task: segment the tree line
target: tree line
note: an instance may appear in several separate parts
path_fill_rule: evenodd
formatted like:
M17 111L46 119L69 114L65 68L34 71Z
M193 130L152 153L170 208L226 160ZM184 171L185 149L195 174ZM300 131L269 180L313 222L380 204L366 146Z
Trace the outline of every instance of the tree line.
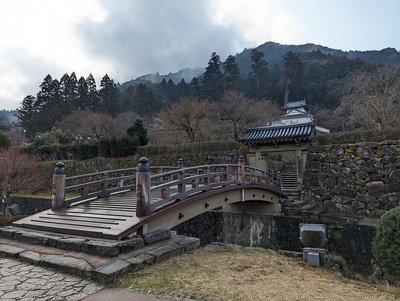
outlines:
M126 130L138 119L151 135L149 139L154 144L168 142L176 139L166 139L165 131L181 131L187 139L178 140L191 142L214 139L238 139L244 128L240 125L234 123L234 128L227 130L228 114L223 108L228 103L253 116L247 119L246 126L253 126L267 122L280 106L291 100L305 99L314 114L316 122L335 131L344 131L362 129L384 129L398 125L399 77L399 70L391 66L323 54L319 51L301 53L287 52L280 62L276 62L271 66L264 58L264 53L252 48L249 65L249 72L244 76L234 55L229 55L224 62L217 53L213 52L204 73L187 83L182 79L177 85L171 80L162 80L159 84L148 82L121 89L107 74L103 77L98 91L93 75L77 78L75 73L66 74L59 80L46 76L36 96L29 95L24 98L18 111L18 117L22 128L26 130L26 136L31 139L36 135L56 128L70 132L77 144L99 144L101 139L107 136L121 137L126 134ZM174 112L191 106L199 112L206 111L201 121L194 121L200 116L195 116L193 111L186 117L186 126L175 124L170 116L177 116ZM236 112L231 112L234 120L238 116ZM267 103L268 109L258 109ZM103 125L95 125L94 119Z

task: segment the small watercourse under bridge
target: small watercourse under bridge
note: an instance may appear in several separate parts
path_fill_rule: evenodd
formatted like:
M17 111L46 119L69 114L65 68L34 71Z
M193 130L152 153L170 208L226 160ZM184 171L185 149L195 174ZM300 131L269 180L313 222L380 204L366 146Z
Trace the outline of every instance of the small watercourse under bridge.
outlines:
M49 232L114 240L121 240L135 234L144 234L159 229L170 229L179 224L203 213L214 209L241 210L253 212L281 213L280 201L283 196L279 179L261 170L246 165L242 156L237 164L216 164L191 167L183 167L183 160L179 162L178 167L149 167L148 158L141 158L138 168L130 168L104 171L76 176L66 177L63 163L57 163L53 177L52 209L38 213L14 222L12 226Z

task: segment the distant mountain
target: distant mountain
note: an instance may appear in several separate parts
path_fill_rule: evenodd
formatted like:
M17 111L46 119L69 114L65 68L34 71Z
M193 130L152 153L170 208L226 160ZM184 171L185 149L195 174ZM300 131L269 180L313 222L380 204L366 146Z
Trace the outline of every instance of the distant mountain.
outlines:
M345 57L349 59L358 59L369 62L374 62L393 65L394 66L400 67L400 52L393 48L387 48L380 50L358 51L344 51L330 48L323 46L310 43L301 45L286 45L273 42L267 42L255 48L256 49L264 53L264 59L268 61L269 66L282 61L284 55L290 51L301 54L310 53L314 51L318 51L326 55ZM167 75L160 75L160 73L144 75L120 85L121 90L125 90L129 86L147 82L160 83L165 78L167 82L170 78L176 85L182 78L188 83L191 81L193 77L197 77L204 73L205 68L187 68L174 73L170 73ZM248 49L246 48L240 53L236 54L235 58L240 70L241 75L245 78L251 70L251 52L253 48ZM206 61L204 65L208 65Z
M4 110L0 110L0 113L5 115L8 119L10 123L13 122L17 122L18 120L19 119L15 116L18 112L15 110L10 111Z
M374 62L393 65L394 66L400 67L400 52L393 48L387 48L380 50L358 51L345 51L333 49L323 46L310 43L301 45L284 45L273 42L267 42L255 48L253 48L264 53L264 59L267 60L270 66L275 63L282 61L284 55L291 51L294 53L310 53L314 51L318 51L326 55L345 57L349 59L358 59L369 62ZM254 49L246 49L236 55L236 61L240 69L242 76L246 76L251 70L251 51Z
M172 80L177 85L183 78L187 84L195 77L199 76L205 72L205 68L186 68L174 73L170 73L166 75L161 75L157 72L156 74L149 74L141 76L135 79L133 79L120 85L119 88L122 90L124 90L131 85L135 86L141 83L149 83L147 82L155 83L159 83L165 78L166 81Z

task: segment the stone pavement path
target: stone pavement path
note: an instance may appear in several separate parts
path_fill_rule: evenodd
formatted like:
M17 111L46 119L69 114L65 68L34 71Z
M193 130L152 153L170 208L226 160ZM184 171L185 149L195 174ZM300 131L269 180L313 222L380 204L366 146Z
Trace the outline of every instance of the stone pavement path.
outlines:
M100 291L104 287L96 283L85 280L84 279L41 267L36 266L18 261L13 259L5 258L0 258L0 300L5 301L29 301L33 300L38 301L52 300L63 301L61 300L72 301L81 300L90 295Z

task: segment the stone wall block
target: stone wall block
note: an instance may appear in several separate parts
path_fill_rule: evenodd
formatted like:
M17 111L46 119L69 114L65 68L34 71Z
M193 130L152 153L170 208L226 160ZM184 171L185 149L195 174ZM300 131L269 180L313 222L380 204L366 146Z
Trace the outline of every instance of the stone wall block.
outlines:
M396 149L393 146L389 145L383 145L380 152L381 152L381 154L385 156L385 155L389 155L391 156L395 154L396 153Z
M388 183L387 188L386 186L386 191L387 193L400 192L400 183Z
M348 187L342 187L340 191L340 195L347 197L354 198L357 193L355 189Z
M396 168L394 164L386 164L388 165L384 165L382 169L382 174L386 176L389 176L390 175L392 171L396 170Z
M325 182L326 187L331 188L337 185L337 180L333 177L329 177Z
M335 156L339 156L343 154L344 154L345 151L344 150L342 146L338 145L332 145L331 148L331 153L335 155Z
M332 201L339 204L343 204L346 205L351 204L351 203L353 200L353 198L346 197L344 196L334 196L332 199Z
M322 153L323 151L323 147L319 146L308 146L307 149L308 152L311 153Z
M361 171L356 173L356 177L360 179L366 179L370 176L369 175L366 171Z
M389 181L393 183L400 183L400 169L396 169L392 170L389 174Z
M383 182L379 181L372 181L374 182L367 183L366 186L369 196L370 195L374 197L378 197L382 195L385 191L385 186Z
M396 161L396 158L392 156L386 155L382 157L382 163L385 165L389 164L393 164L393 166Z
M355 200L353 202L352 200L352 205L354 209L358 211L358 210L365 209L366 207L366 205L362 202Z
M314 161L310 161L306 163L306 167L308 171L311 171L316 172L321 171L322 167L322 163L320 162Z
M374 150L371 149L366 147L358 147L356 151L357 156L363 159L372 159L372 158L374 154Z

